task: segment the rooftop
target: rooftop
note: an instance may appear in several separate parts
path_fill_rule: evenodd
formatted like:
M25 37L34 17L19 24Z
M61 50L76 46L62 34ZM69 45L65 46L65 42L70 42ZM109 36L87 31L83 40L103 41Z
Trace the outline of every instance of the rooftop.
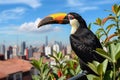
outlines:
M0 78L2 78L8 76L10 74L16 73L19 72L24 72L29 71L32 67L32 66L29 61L28 61L21 59L15 58L13 59L6 60L4 61L0 61Z

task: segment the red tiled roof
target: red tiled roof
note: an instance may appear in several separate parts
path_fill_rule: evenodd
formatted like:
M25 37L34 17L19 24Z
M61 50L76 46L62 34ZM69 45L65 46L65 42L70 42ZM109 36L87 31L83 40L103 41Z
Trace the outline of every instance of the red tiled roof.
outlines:
M1 72L0 73L0 78L5 78L7 75L8 77L8 75Z
M2 78L4 76L18 72L22 71L23 72L29 71L32 67L32 66L29 61L27 61L22 59L14 58L16 59L11 59L4 61L0 61L0 78Z

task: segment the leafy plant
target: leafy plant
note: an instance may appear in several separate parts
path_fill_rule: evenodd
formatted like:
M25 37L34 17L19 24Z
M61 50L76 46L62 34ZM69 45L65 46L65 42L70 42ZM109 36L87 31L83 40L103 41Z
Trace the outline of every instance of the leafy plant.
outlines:
M77 59L78 59L75 55L75 57L70 59L66 57L71 56L69 55L64 55L60 52L58 53L54 52L56 53L53 55L51 55L49 56L55 60L55 65L51 65L54 67L52 67L55 71L56 69L56 74L57 74L59 79L62 78L62 80L67 79L73 76L78 74L80 71L80 67Z
M50 66L49 68L48 63L43 63L43 57L42 57L38 60L32 60L31 63L38 71L38 75L34 75L33 78L33 80L50 80L51 77L49 73L50 73Z
M118 79L119 76L120 78L120 71L119 73L120 63L120 5L115 4L112 6L112 10L105 10L110 12L112 13L108 16L102 19L98 18L97 18L95 23L94 24L99 26L99 28L96 32L97 37L100 39L101 39L103 47L107 50L106 51L102 49L96 49L96 52L100 55L106 58L106 60L102 63L98 63L97 61L97 64L93 63L89 63L88 65L95 73L99 75L100 76L90 75L89 78L91 80L114 80ZM111 62L111 69L107 71L104 69L107 68L108 65L104 64L107 63L107 60L110 64ZM106 24L108 25L106 28ZM112 31L110 30L114 30L114 32Z
M103 41L103 44L106 46L113 37L118 37L119 40L120 38L120 5L115 4L112 6L112 10L105 10L110 12L110 14L106 17L102 19L98 18L97 18L95 23L94 24L99 26L100 28L96 31L96 35L99 36L97 37ZM108 26L106 28L106 23ZM105 40L102 40L103 38ZM107 23L108 21L108 24Z

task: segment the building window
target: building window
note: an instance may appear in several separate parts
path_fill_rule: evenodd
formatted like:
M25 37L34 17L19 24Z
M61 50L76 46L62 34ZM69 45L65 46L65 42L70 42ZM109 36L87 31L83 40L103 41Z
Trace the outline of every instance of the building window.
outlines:
M14 75L14 80L22 80L22 73L20 72L15 74Z
M16 76L16 80L22 80L22 74L21 73L17 73Z
M6 80L14 80L14 79L13 75L9 75L8 79Z

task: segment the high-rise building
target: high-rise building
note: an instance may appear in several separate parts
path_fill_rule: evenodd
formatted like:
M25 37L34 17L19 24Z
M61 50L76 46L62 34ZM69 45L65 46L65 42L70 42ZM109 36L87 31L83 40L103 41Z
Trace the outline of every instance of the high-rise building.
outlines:
M3 44L1 45L0 46L0 54L5 54L5 45Z
M45 55L47 56L51 54L52 54L52 50L50 46L45 46Z
M67 54L70 54L72 50L70 45L67 45Z
M18 46L16 45L14 46L13 47L13 57L17 56L19 51Z
M28 55L29 53L28 48L25 48L24 51L24 55L26 59L29 59Z
M13 57L13 47L11 46L9 46L7 52L7 59L9 59Z
M58 52L56 53L60 52L60 48L57 42L56 41L53 45L53 51Z
M28 50L28 58L34 57L33 56L33 49L31 45Z
M26 42L24 40L21 44L21 46L20 55L23 56L24 55L24 51L26 47Z
M48 46L48 36L46 36L45 39L45 46Z

